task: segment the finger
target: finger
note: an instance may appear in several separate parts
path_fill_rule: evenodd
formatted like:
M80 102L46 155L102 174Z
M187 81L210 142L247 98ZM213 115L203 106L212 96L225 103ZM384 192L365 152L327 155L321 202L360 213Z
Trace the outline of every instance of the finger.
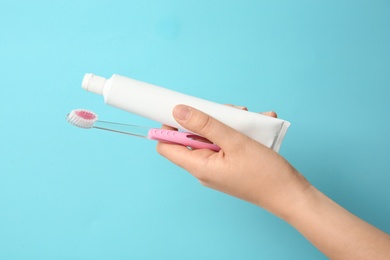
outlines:
M181 167L186 169L188 171L197 159L194 160L194 155L192 155L191 150L187 147L180 144L171 143L160 141L159 141L156 148L157 152L164 157ZM177 128L172 127L167 125L162 125L161 129L172 130L177 131Z
M265 115L270 117L277 118L277 113L273 111L270 111L266 112L262 112L261 114Z
M196 174L196 169L199 169L199 165L207 160L207 158L215 152L207 149L200 149L192 152L189 148L179 144L169 143L159 141L157 144L156 149L158 153L178 166L183 168L198 178ZM162 125L161 129L173 130L177 131L177 129L167 125Z
M202 177L198 175L200 169L203 169L203 165L207 164L208 159L210 159L212 155L218 155L214 151L207 149L203 149L191 150L185 146L176 144L159 142L156 148L158 153L170 161L189 172L197 178Z
M159 141L158 142L156 148L157 152L165 157L166 150L172 150L171 146L175 146L177 145L176 144ZM160 129L171 130L177 131L177 129L173 127L166 125L163 124ZM182 145L178 145L176 146L181 146ZM177 148L172 148L175 149ZM185 148L184 146L183 148ZM186 150L188 150L187 148Z
M179 105L174 108L173 113L175 120L186 129L198 134L208 139L226 151L227 150L236 149L238 145L242 142L244 136L232 128L224 124L210 116L194 108L184 105Z
M236 108L242 110L248 111L248 108L244 106L238 106L231 104L224 104L227 106Z
M277 118L277 113L273 111L269 111L267 112L261 112L261 114L271 117ZM243 106L238 106L231 104L224 104L227 106L232 107L243 110L248 111L248 108Z
M166 125L163 124L161 128L162 129L169 130L173 130L177 131L177 128L176 128Z

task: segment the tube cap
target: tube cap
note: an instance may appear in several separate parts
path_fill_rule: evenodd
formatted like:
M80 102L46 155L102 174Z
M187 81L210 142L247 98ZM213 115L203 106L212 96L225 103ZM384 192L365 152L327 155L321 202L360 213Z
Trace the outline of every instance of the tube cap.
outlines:
M86 75L85 73L82 83L82 88L90 92L91 92L102 95L103 93L104 86L106 81L106 78L98 76L95 75L91 73L87 73Z

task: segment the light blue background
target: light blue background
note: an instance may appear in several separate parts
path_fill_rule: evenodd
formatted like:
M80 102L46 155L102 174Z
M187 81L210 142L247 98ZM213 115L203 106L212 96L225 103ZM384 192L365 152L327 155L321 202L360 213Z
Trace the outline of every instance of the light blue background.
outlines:
M0 6L0 72L1 78L0 129L0 259L326 259L323 255L295 230L271 214L250 204L203 187L190 175L156 154L154 142L96 130L82 130L68 124L64 117L73 108L87 108L96 111L102 119L155 126L160 125L105 105L101 97L83 91L80 86L84 73L91 72L106 77L117 73L218 102L244 105L254 111L274 110L292 124L280 152L317 187L350 211L385 231L390 233L390 180L389 139L390 85L390 2L385 0L349 1L248 1L151 0L111 1L1 1Z

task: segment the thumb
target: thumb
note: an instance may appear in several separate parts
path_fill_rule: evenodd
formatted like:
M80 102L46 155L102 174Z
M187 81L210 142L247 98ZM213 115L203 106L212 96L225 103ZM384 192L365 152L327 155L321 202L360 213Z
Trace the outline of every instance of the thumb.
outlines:
M173 115L176 121L182 126L186 129L206 138L220 147L225 150L231 149L235 149L241 145L243 140L242 141L243 135L232 128L222 123L214 118L195 108L184 105L177 105L173 111Z

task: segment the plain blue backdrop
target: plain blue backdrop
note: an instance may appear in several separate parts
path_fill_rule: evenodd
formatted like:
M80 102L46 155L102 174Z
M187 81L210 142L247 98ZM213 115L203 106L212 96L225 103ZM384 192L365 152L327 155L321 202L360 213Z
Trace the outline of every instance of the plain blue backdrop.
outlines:
M77 108L91 109L107 120L154 126L158 124L105 105L101 97L81 90L81 81L84 73L90 72L107 77L117 73L217 102L244 105L254 111L277 110L279 117L292 122L280 152L317 187L350 211L385 231L390 233L390 163L388 149L390 145L390 2L386 0L266 1L179 0L79 1L0 1L0 64L1 86L0 117L0 259L326 259L323 255L294 229L273 215L248 203L201 186L194 177L157 155L154 142L96 130L83 130L66 123L65 116L71 110Z

